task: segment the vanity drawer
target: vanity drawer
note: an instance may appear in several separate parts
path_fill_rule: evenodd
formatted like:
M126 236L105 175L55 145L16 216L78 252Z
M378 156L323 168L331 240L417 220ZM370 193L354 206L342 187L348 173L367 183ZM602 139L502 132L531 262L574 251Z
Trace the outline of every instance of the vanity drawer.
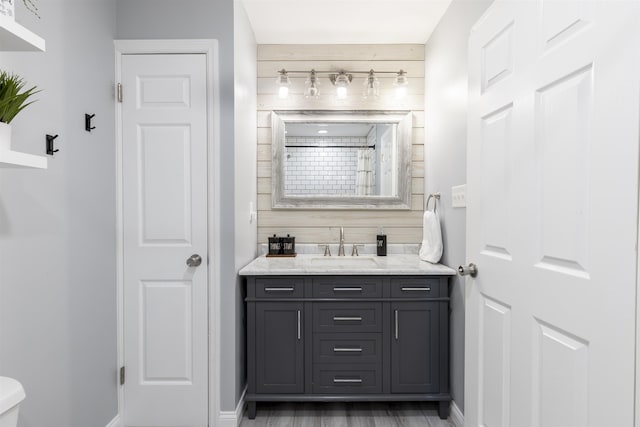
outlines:
M357 394L382 393L382 378L380 364L358 364L330 365L314 364L313 369L313 379L312 392L319 394Z
M318 298L378 298L382 297L382 280L378 278L363 277L351 278L329 277L327 278L315 278L313 281L313 297Z
M429 298L448 297L448 290L447 281L436 278L395 278L391 280L391 298Z
M302 298L304 295L304 284L300 279L288 278L260 278L255 280L255 294L256 298Z
M313 328L314 332L382 332L382 303L366 302L346 302L324 303L320 302L313 305Z
M313 335L313 363L378 363L381 361L382 347L382 338L380 333L353 334L353 333L317 333Z

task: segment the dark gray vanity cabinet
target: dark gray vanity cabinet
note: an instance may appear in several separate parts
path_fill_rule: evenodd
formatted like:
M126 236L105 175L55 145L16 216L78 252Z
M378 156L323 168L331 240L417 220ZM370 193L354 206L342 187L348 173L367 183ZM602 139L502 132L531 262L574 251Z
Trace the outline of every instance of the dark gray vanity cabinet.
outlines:
M447 419L451 399L449 387L449 295L448 276L247 276L247 364L248 388L245 398L249 406L248 417L255 418L257 401L439 401L439 416Z
M297 302L273 302L269 301L255 305L256 329L255 341L256 363L256 393L302 393L304 389L304 343L302 339L302 323L303 303Z

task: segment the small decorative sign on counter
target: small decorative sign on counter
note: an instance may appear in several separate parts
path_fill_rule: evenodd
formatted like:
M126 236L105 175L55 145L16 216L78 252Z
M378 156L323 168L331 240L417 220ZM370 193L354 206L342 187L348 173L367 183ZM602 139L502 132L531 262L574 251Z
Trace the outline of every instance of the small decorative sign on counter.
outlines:
M295 237L292 237L288 234L287 237L277 237L274 233L274 236L268 238L268 252L267 257L294 257L297 255L295 251Z

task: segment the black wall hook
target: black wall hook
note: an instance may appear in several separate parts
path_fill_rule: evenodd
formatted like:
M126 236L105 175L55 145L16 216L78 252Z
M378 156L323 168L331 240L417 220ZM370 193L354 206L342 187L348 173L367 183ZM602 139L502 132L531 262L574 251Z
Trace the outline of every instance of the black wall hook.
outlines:
M57 149L54 150L54 140L60 135L51 135L47 134L46 137L46 154L54 156L54 154L60 150Z
M91 132L91 130L95 129L95 126L92 126L92 120L94 116L95 118L95 114L90 114L92 115L86 114L85 115L85 130L89 132Z

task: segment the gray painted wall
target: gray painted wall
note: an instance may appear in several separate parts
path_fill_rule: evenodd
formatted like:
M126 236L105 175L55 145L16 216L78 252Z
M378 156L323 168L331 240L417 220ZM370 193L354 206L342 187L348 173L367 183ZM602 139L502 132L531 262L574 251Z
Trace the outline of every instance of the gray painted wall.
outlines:
M250 213L250 202L257 210L257 148L256 144L257 136L257 47L254 34L243 5L239 0L234 0L234 25L235 39L234 43L235 79L235 158L236 168L235 173L236 215L235 233L236 245L236 266L238 271L257 256L257 218L252 219ZM246 383L246 342L245 331L246 322L243 280L238 276L236 286L236 394L239 398Z
M44 156L45 134L59 134L57 146L60 150L49 162L48 170L18 169L0 169L0 375L15 377L24 384L27 397L21 409L19 423L20 427L104 427L117 413L116 390L115 208L115 174L113 83L113 43L115 24L115 3L109 0L52 0L38 3L42 19L33 18L18 2L18 21L46 39L47 53L0 53L0 68L21 74L30 84L40 86L39 101L26 109L14 122L14 149ZM89 134L84 129L84 113L96 114L94 131Z
M425 193L442 192L442 197L439 206L444 245L442 262L453 267L464 264L466 259L466 213L464 208L451 208L451 186L466 184L466 166L467 60L467 42L471 27L488 7L493 0L453 0L450 6L427 43L425 54L425 90L426 96L425 119ZM452 280L451 309L451 351L452 395L457 406L464 412L464 328L465 318L464 295L464 281L455 276Z

